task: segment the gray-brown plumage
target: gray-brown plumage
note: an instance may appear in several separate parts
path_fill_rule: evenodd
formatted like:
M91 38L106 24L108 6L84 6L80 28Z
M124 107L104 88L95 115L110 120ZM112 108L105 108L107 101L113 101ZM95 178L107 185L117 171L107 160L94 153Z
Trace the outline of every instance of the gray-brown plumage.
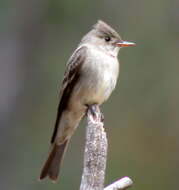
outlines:
M117 57L120 47L127 46L131 46L135 43L126 42L121 39L117 32L108 25L102 21L98 21L97 25L94 25L93 29L82 38L81 42L78 47L74 52L68 62L67 67L60 92L61 96L60 102L58 108L56 121L54 131L51 140L51 151L47 160L41 172L40 179L44 179L47 175L51 180L56 181L59 173L60 167L62 161L69 142L76 128L81 120L84 116L88 107L95 104L100 105L109 98L111 93L115 87L117 81L119 70L119 63Z

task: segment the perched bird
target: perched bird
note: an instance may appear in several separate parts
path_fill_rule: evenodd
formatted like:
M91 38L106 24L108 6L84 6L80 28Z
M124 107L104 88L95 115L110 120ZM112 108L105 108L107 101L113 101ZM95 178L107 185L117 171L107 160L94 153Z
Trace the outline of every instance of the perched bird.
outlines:
M55 126L53 134L51 140L51 150L43 168L40 175L40 180L48 176L52 181L56 181L59 173L61 163L70 140L79 123L86 113L87 109L94 105L100 105L109 98L116 85L117 80L119 72L119 63L117 57L119 51L121 47L134 46L135 44L131 42L123 41L117 32L111 27L103 21L98 21L93 27L82 39L79 45L70 58L68 62L61 89L60 93L61 97L58 108Z

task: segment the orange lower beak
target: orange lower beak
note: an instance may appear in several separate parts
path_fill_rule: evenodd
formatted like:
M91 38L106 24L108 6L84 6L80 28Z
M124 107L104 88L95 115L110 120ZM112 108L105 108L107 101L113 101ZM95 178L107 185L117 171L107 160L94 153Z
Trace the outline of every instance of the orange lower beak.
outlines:
M119 47L126 47L135 46L136 44L132 42L125 41L121 41L123 42L119 42L115 44Z

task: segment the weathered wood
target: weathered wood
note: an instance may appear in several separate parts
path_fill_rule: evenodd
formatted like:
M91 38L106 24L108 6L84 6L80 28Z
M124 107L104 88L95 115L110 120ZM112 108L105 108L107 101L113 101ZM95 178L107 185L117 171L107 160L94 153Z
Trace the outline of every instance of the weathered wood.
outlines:
M98 106L96 106L92 108L94 109L89 109L87 113L87 119L86 136L86 140L84 156L84 164L82 177L81 181L80 190L124 190L128 188L133 184L132 180L128 177L125 177L118 180L105 188L104 187L105 174L107 155L108 142L107 141L106 133L104 130L104 123L100 120L102 120L102 115Z
M106 132L105 132L103 127L104 125L102 121L101 120L101 114L99 108L98 108L96 113L95 111L95 119L94 116L89 109L87 115L86 143L84 157L84 165L81 183L80 190L103 190L104 188L105 171L106 167L107 149L107 143Z
M132 186L133 182L129 177L124 177L120 179L109 185L105 188L103 189L106 190L124 190Z

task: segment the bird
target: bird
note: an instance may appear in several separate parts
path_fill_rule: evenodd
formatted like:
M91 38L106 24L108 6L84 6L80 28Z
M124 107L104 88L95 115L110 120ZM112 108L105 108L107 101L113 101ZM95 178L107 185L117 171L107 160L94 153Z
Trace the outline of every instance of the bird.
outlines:
M119 34L109 25L102 20L98 20L96 24L92 28L81 40L78 46L68 61L66 67L66 69L62 83L60 93L60 97L54 130L51 139L51 149L47 159L41 171L40 180L49 177L53 182L57 181L62 161L71 138L80 122L85 116L88 109L90 109L94 112L93 106L99 106L107 100L115 88L119 73L119 64L118 57L119 50L123 47L134 46L135 43L122 40Z

